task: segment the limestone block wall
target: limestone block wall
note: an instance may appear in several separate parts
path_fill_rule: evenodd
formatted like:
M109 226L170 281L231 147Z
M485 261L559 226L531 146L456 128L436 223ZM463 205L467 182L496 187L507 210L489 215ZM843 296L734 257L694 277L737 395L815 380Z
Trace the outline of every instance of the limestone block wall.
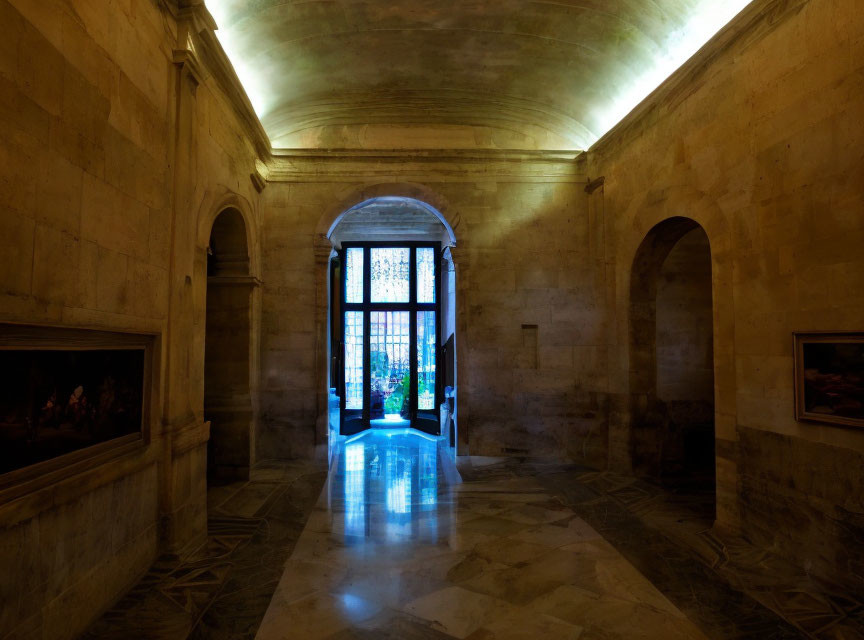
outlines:
M452 152L381 154L297 154L278 159L262 201L263 293L261 411L259 450L278 455L311 455L313 446L322 444L327 432L315 422L324 412L326 323L326 262L331 249L323 234L343 210L376 195L405 195L421 199L438 208L453 227L458 241L453 253L456 269L460 452L481 455L520 454L568 456L605 463L606 369L602 224L587 208L585 180L573 155Z
M30 487L0 485L0 637L72 638L135 582L160 551L183 552L206 535L205 445L207 433L202 414L203 384L202 323L206 282L195 269L207 247L199 241L199 227L212 220L221 201L240 206L254 219L256 191L248 177L255 167L256 149L203 60L199 62L194 79L191 63L173 60L182 15L168 3L123 1L111 4L60 0L0 0L0 217L0 321L157 334L157 380L154 385L150 444L51 482L39 480ZM181 154L173 142L184 142ZM255 226L249 237L257 243Z
M715 400L719 524L742 529L756 542L786 554L817 576L861 590L864 530L864 431L794 421L792 331L861 330L864 323L864 253L860 250L864 239L864 131L860 125L864 104L864 15L854 3L843 0L766 1L753 3L731 33L725 32L640 109L590 151L588 174L605 176L604 188L591 197L600 198L611 226L607 251L616 273L608 294L615 302L610 391L620 398L626 398L631 364L628 354L628 289L635 250L655 224L674 215L698 221L708 235L712 254ZM626 411L609 427L612 466L627 466L629 439Z

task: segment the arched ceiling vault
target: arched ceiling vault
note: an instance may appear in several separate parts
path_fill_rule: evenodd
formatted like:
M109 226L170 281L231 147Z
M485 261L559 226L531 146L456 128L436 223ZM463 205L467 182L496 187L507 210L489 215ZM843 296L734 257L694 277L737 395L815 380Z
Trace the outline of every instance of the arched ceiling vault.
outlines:
M456 241L455 234L442 215L428 204L412 198L387 196L373 198L357 204L340 215L328 231L327 237L335 247L340 247L342 242L357 241L432 241L441 242L443 246L454 246Z
M586 149L739 12L750 0L402 0L206 0L219 26L217 33L275 148L297 146L303 141L327 141L327 131L345 132L361 127L472 127L490 133L493 146L497 132L507 132L502 141L524 140L535 148Z

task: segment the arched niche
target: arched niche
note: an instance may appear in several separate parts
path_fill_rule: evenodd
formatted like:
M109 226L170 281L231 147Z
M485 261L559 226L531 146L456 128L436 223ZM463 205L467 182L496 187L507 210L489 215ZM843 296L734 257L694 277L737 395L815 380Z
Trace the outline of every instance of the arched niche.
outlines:
M204 418L210 422L210 437L208 443L208 477L211 482L248 478L252 455L254 416L251 391L252 291L256 281L251 276L246 221L238 209L231 207L222 210L214 219L207 249L206 320L204 346Z
M631 421L630 446L634 472L654 478L677 491L691 495L713 520L715 505L715 417L713 287L711 246L705 230L693 219L674 216L661 222L651 229L637 250L633 264L630 285L630 371Z

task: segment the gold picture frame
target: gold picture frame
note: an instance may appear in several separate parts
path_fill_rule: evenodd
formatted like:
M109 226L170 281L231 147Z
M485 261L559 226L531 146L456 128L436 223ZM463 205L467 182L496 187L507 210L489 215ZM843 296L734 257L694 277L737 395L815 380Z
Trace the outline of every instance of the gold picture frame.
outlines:
M129 433L107 438L27 465L0 473L0 495L4 496L15 487L23 483L36 489L42 480L56 480L102 464L114 457L146 447L150 441L150 425L153 412L153 390L159 370L157 365L159 335L155 333L110 331L60 326L0 323L0 353L43 351L86 352L141 352L140 391L140 409L139 428Z
M795 418L799 421L815 422L852 427L864 428L864 332L794 332L794 343Z

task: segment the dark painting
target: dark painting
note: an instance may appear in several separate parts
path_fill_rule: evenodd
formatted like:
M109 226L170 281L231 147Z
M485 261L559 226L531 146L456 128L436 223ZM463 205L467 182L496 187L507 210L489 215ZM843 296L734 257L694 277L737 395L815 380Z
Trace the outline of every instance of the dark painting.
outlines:
M802 405L799 409L799 417L815 419L854 425L860 423L864 427L864 337L839 336L817 336L799 338L798 353L799 401Z
M145 352L143 348L130 349L53 350L0 350L0 473L6 473L117 438L142 432Z

